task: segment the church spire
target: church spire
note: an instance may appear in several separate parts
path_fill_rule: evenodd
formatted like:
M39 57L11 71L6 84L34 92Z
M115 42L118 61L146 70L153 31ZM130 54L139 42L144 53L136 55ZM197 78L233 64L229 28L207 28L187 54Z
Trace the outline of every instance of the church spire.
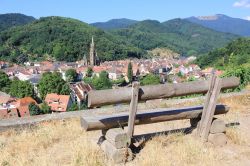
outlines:
M90 66L95 66L96 64L96 52L95 47L94 38L92 35L92 42L90 46L90 55L89 53L90 57L89 55L90 59Z

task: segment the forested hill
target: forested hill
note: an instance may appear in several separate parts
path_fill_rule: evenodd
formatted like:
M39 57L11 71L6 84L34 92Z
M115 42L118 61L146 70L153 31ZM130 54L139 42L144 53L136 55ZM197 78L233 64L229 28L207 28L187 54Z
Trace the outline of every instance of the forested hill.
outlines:
M214 50L203 56L201 56L197 59L197 63L202 67L204 68L205 67L210 66L223 69L223 68L230 67L236 67L240 65L249 65L250 68L250 38L240 38L230 43L225 47Z
M98 28L105 30L118 29L122 28L126 28L138 22L139 21L123 18L121 19L113 19L106 22L100 22L92 23L91 25Z
M35 20L35 18L30 16L28 16L21 14L15 13L12 13L8 14L0 14L0 32L7 29L12 27L15 26L24 25L31 22Z
M158 47L166 47L184 55L196 55L210 51L216 48L222 47L234 39L235 39L239 36L226 33L218 32L201 26L182 19L174 19L169 21L161 23L157 21L153 20L147 20L139 22L133 25L128 28L120 29L111 31L112 34L119 36L123 39L127 40L139 48L149 50Z
M0 59L17 63L21 63L30 60L43 60L74 61L82 59L84 55L89 55L89 45L91 41L91 37L94 36L98 55L102 61L107 60L114 60L132 57L140 58L146 55L146 50L163 47L169 49L186 56L193 55L199 55L203 53L206 53L216 48L224 47L227 43L239 37L235 35L214 31L193 23L180 19L176 19L161 23L157 21L149 20L141 21L126 28L104 31L88 24L75 19L60 17L44 17L22 26L17 26L0 32Z
M13 62L20 63L29 60L42 60L47 59L71 61L82 59L85 53L88 57L89 45L93 35L96 43L98 55L102 60L110 60L121 59L129 57L140 57L142 54L142 50L136 48L125 42L124 42L115 36L77 20L68 18L58 17L45 17L23 26L19 26L0 33L0 59L8 60Z

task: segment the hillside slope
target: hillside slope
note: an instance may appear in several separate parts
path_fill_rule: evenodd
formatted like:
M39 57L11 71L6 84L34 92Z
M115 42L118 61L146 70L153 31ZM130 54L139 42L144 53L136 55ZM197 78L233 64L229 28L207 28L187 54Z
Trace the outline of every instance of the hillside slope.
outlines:
M91 41L91 37L93 36L95 41L98 54L101 60L111 60L120 59L132 56L133 57L140 57L142 52L142 51L121 40L115 36L77 20L69 18L57 17L46 17L38 20L27 25L16 27L0 33L0 59L8 60L13 62L20 63L28 60L40 60L49 59L69 61L73 61L82 59L85 53L88 57L89 51L89 45Z
M217 31L230 33L239 35L244 36L250 36L250 21L237 18L233 18L225 15L219 14L213 16L191 17L186 19L187 20L194 23L201 25L205 27L210 28Z
M1 14L0 17L0 32L7 29L12 27L15 26L24 25L29 23L35 20L35 18L30 16L28 16L21 14L15 13L11 13L9 14Z
M240 65L249 65L250 67L250 38L240 38L230 43L226 46L222 48L220 48L210 52L207 54L198 58L196 62L202 67L213 66L219 68L232 67L236 67Z
M139 21L123 18L121 19L113 19L106 22L100 22L92 23L91 25L98 28L105 30L118 29L122 28L126 28L138 22Z
M151 20L147 20L139 22L127 28L116 30L110 31L114 34L119 36L125 40L127 40L136 46L143 49L150 50L159 47L165 47L179 53L183 55L195 55L207 52L216 48L221 47L225 45L229 42L238 37L235 35L218 32L201 26L182 19L174 19L169 21L161 23L159 21Z

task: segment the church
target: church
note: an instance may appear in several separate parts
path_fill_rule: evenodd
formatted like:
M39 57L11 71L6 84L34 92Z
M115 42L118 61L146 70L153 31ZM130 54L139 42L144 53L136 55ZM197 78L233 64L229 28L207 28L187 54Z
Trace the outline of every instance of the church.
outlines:
M90 45L89 58L89 59L88 61L85 54L83 60L84 66L88 66L92 67L94 66L98 66L100 65L100 61L98 56L97 55L96 49L93 36L92 37L92 41Z

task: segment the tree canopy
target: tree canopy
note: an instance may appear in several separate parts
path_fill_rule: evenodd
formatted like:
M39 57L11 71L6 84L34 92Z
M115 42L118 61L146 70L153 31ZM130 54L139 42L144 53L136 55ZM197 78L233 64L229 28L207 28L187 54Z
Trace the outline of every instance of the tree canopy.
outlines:
M146 76L141 78L140 81L140 85L144 86L145 85L153 85L160 84L160 77L157 75L151 74L150 74L146 75Z
M27 81L22 81L15 79L14 79L11 84L10 89L10 94L13 96L20 98L26 97L30 97L35 98L34 89L33 90L33 85Z
M73 82L77 81L78 74L75 69L68 69L65 73L66 78L68 82Z
M61 74L56 72L52 73L50 72L48 72L43 74L41 79L38 84L38 90L41 98L43 99L45 98L47 94L51 93L55 93L63 95L69 95L70 93L70 89L68 84L62 79Z
M0 71L0 91L2 91L8 93L9 92L10 84L11 86L11 81L8 76L7 74L2 71Z

